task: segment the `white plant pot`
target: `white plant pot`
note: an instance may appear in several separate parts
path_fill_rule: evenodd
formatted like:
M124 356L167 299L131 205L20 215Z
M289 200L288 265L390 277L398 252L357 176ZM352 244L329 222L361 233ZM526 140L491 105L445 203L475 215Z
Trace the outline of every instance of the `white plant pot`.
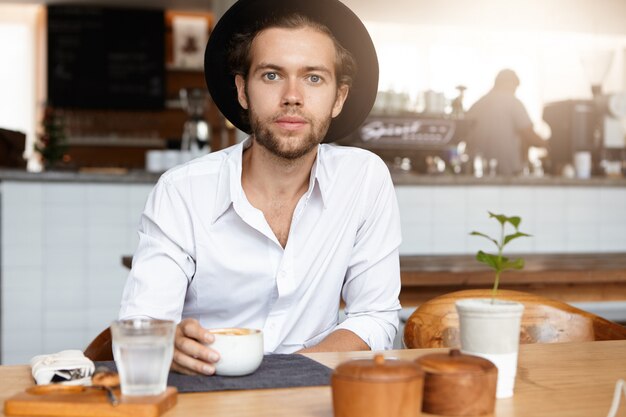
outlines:
M524 307L521 303L504 300L493 299L463 299L456 301L456 308L459 315L461 346L462 353L483 357L494 363L498 369L498 376L496 398L505 398L512 397L516 377L521 319Z

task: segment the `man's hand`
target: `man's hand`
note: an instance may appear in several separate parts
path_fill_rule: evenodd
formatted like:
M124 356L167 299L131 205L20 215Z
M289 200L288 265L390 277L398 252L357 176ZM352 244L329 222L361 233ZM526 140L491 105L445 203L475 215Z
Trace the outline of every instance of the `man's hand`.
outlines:
M171 367L173 371L189 375L211 375L215 373L215 368L214 364L219 360L219 354L206 345L213 343L214 337L209 331L200 326L199 322L195 319L184 319L177 325L175 337L173 360Z

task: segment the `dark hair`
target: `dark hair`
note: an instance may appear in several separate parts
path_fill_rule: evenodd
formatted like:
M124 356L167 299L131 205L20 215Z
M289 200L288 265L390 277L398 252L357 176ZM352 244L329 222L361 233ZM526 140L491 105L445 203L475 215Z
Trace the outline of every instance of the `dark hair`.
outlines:
M233 36L227 52L228 56L228 60L231 70L234 75L240 75L246 80L250 68L251 62L250 52L252 43L260 31L270 28L284 28L293 29L303 27L310 27L328 35L332 40L336 50L335 67L335 72L338 86L343 85L351 86L357 70L357 64L352 54L344 47L339 42L327 26L304 15L296 13L281 15L273 15L263 20L256 22L255 26Z
M497 75L494 82L494 86L498 88L517 88L520 83L519 79L517 75L513 70L509 69L502 69Z

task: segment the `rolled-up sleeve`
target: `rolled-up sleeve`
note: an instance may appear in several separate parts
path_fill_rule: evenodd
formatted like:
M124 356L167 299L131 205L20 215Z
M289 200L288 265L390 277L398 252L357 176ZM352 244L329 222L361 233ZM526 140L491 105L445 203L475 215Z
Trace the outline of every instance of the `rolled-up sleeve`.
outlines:
M149 195L140 223L138 247L133 257L132 267L124 289L119 316L121 320L136 317L147 317L180 321L187 288L195 272L195 263L191 217L183 199L172 185L161 179Z
M373 176L371 189L363 205L363 221L357 233L356 240L345 279L342 295L345 305L346 319L336 328L350 330L357 335L373 350L391 349L399 324L398 312L401 308L399 301L400 286L399 247L401 242L400 219L395 191L388 170L382 161L378 160L376 166L369 174Z

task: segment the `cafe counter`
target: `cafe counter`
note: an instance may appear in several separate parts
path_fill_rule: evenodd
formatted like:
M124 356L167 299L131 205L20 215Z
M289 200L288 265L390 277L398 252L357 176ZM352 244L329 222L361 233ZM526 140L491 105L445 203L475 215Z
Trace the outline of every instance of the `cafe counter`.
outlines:
M391 169L391 173L394 184L398 186L424 185L441 186L536 186L613 187L622 187L626 189L626 178L596 177L585 179L545 176L541 177L527 176L506 177L494 176L487 176L480 178L464 175L424 175L395 169ZM160 175L142 170L130 170L114 168L101 168L85 169L81 171L59 170L36 173L27 172L23 170L0 168L0 181L19 181L68 182L148 183L152 184L156 182Z
M8 169L0 169L0 182L6 181L21 182L64 183L102 183L123 184L138 183L155 184L160 175L140 170L130 170L114 168L104 168L102 169L89 169L80 171L60 170L47 171L36 173L22 170Z

